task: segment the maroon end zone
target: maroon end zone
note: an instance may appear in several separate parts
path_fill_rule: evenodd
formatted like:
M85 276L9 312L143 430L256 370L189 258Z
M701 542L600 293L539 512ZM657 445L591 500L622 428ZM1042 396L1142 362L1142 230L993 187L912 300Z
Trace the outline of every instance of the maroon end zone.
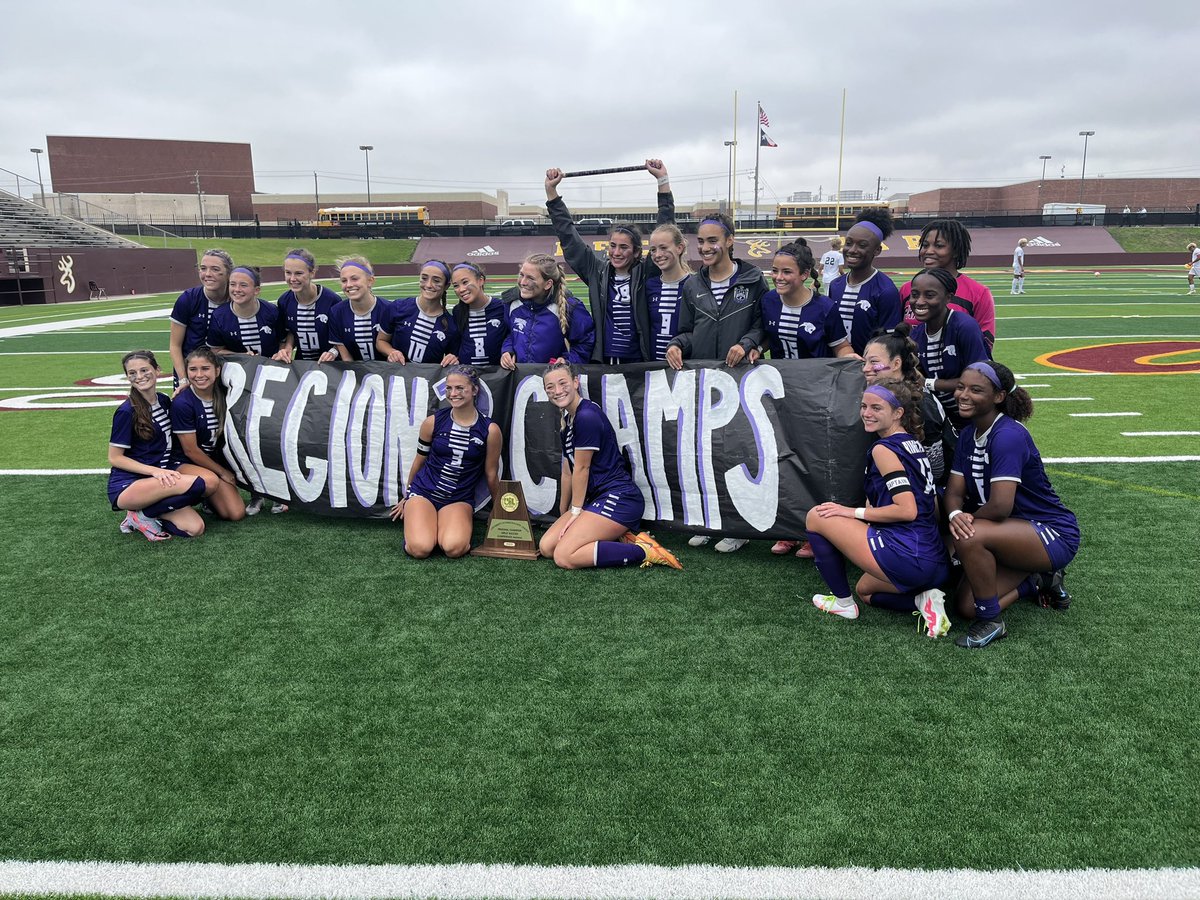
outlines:
M1125 375L1164 375L1200 373L1200 341L1144 341L1101 344L1048 353L1036 358L1038 364L1070 371ZM1197 357L1173 363L1169 357L1184 355Z

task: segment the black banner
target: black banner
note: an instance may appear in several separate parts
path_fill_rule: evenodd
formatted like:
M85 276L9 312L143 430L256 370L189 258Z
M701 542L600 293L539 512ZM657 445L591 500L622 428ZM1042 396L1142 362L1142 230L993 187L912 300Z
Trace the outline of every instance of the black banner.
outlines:
M677 373L661 363L583 367L580 389L606 411L646 500L647 519L666 529L756 538L798 537L809 508L830 498L856 506L862 498L862 470L869 441L858 415L864 383L857 359L764 362L732 369L716 364L691 364ZM228 392L225 456L244 486L318 514L382 518L403 493L423 420L443 403L445 371L438 366L376 362L283 365L260 357L229 356L222 372ZM559 411L545 398L541 365L522 365L515 371L482 369L479 409L498 423L506 437L501 476L520 480L532 515L549 522L557 513L560 470ZM480 487L479 507L487 501L486 488Z

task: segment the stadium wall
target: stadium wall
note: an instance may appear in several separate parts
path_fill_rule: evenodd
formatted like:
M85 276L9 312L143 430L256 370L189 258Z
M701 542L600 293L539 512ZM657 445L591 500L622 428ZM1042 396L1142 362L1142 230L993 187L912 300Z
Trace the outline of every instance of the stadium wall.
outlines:
M1080 183L1078 179L1054 179L1041 182L1033 181L1010 185L972 188L942 188L909 195L909 214L1000 213L1039 210L1047 203L1076 204L1080 202ZM1200 202L1200 178L1175 178L1153 179L1131 178L1093 178L1085 181L1082 202L1086 204L1101 204L1117 212L1127 205L1135 212L1143 206L1151 210L1172 209L1190 209Z
M100 137L47 136L47 151L53 188L59 192L124 194L131 193L197 194L195 177L199 172L200 188L204 194L228 195L231 215L236 218L252 219L254 214L251 198L255 190L251 146L247 143Z
M94 282L110 296L180 291L197 283L195 250L150 248L130 249L79 246L62 248L22 248L28 260L28 273L14 273L7 265L0 272L0 305L13 305L17 303L53 303L86 300L90 297L89 282ZM16 280L19 274L21 283L19 292Z
M254 212L262 222L285 221L315 222L318 201L321 208L340 206L427 206L432 220L443 221L485 220L490 222L498 217L500 201L491 195L467 193L405 194L379 194L373 192L371 204L366 203L365 194L348 194L290 195L260 194L252 198Z

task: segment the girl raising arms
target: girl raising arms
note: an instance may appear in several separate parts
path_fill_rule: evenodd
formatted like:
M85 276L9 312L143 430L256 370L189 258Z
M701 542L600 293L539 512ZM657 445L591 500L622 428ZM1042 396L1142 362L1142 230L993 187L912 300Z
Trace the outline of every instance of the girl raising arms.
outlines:
M550 401L561 411L562 472L560 486L560 517L544 534L539 545L542 555L552 559L562 569L660 565L682 568L677 559L647 533L631 534L639 526L644 513L644 497L632 480L628 462L621 452L612 426L597 404L580 396L579 379L567 361L556 360L545 370L544 385Z

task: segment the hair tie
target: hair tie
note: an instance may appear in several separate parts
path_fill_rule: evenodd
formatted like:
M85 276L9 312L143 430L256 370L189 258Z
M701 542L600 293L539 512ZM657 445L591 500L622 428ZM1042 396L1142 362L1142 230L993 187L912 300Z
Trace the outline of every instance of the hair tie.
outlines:
M443 271L448 279L450 276L450 271L445 264L437 260L428 260L421 264L421 269L432 266L439 268Z
M315 265L306 258L296 254L289 254L285 257L285 261L291 259L303 262L310 271L314 269Z
M999 390L1005 390L995 369L989 364L985 362L975 362L968 365L965 369L977 371L985 375L992 384Z
M475 265L467 262L461 262L453 266L453 271L457 271L460 269L467 269L477 274L482 276L483 274L482 270Z
M373 276L373 270L367 265L351 260L345 260L339 267L339 272L347 267L354 267L358 268L367 274Z
M902 405L894 393L885 387L878 385L872 385L863 392L873 394L883 399L894 408L901 408Z
M259 274L249 267L243 266L238 266L233 269L231 273L242 272L250 276L257 287L260 283L260 278Z
M728 235L731 233L725 223L718 219L706 218L701 221L700 225L709 224L716 224Z

